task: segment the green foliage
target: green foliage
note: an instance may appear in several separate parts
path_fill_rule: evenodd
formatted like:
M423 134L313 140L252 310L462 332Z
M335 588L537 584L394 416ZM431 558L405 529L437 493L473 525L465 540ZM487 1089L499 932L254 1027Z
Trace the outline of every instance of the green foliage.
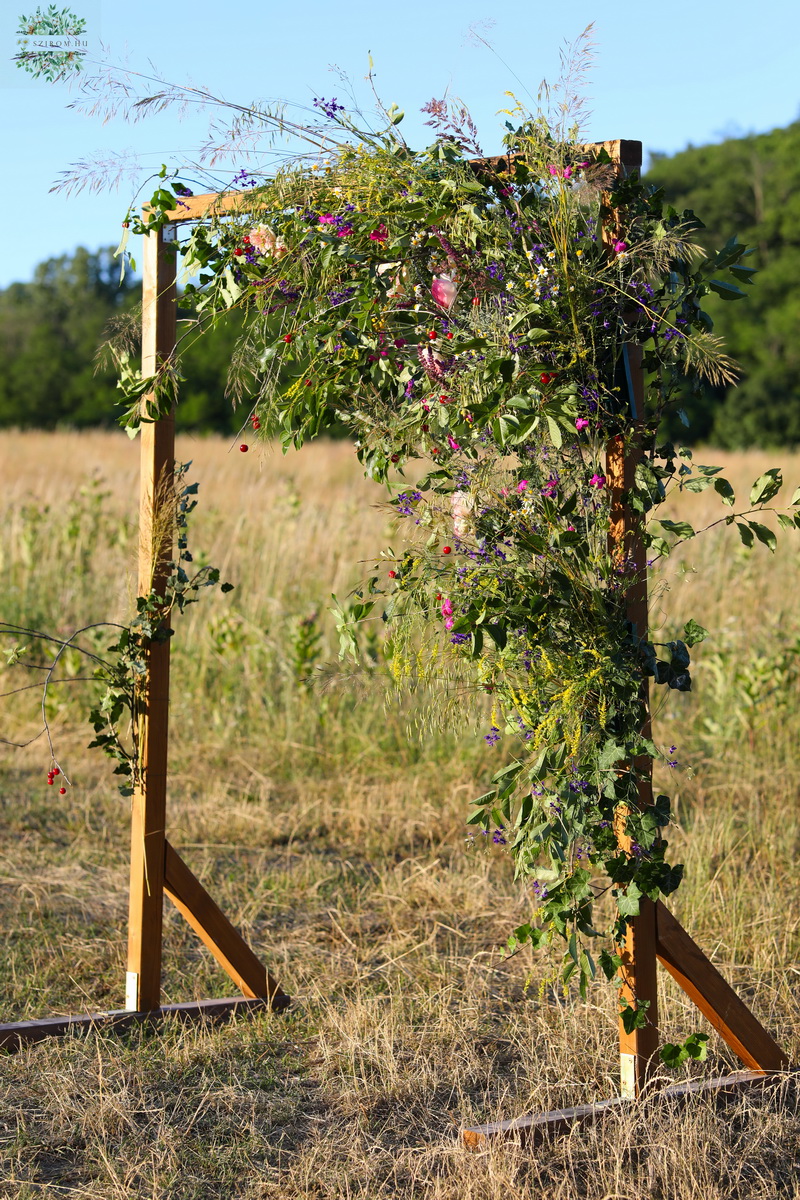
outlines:
M518 926L508 948L564 940L562 982L577 978L582 995L596 970L587 945L601 933L617 944L644 897L654 900L678 888L684 868L668 859L669 797L643 802L642 782L659 751L649 737L641 682L648 677L676 692L691 689L690 650L707 632L690 620L681 638L658 645L637 636L628 619L626 596L646 567L633 553L607 545L615 498L604 471L610 438L638 459L634 478L623 498L656 558L698 533L692 524L656 517L670 490L713 491L730 507L736 495L717 467L694 464L690 452L658 437L665 414L681 403L686 387L730 382L732 365L711 334L705 299L741 300L751 277L747 247L733 238L704 258L692 246L698 223L633 175L619 176L605 153L557 140L541 119L509 128L507 146L517 157L513 174L473 165L450 134L416 154L393 131L367 135L336 113L353 139L331 149L323 170L287 168L239 203L237 214L197 226L180 249L186 271L197 278L183 296L204 328L234 311L243 316L232 384L250 401L253 426L279 430L285 450L323 433L336 419L351 432L365 473L380 481L428 456L436 466L392 501L398 518L413 519L408 546L398 558L391 549L355 599L333 608L343 658L364 659L362 631L382 602L392 673L400 686L437 683L461 697L468 688L492 696L490 746L507 737L515 751L476 803L469 826L507 848L536 908L536 922ZM774 533L757 519L783 484L774 468L753 484L749 508L718 519L736 525L742 538L774 548ZM163 378L146 381L128 373L128 425L154 418L172 402ZM294 632L295 678L306 679L316 648L315 627L301 624ZM645 373L645 410L640 412L629 384L631 344L640 346ZM606 890L615 903L609 928L595 929L595 901ZM633 1029L648 1019L642 1004L622 1014ZM152 407L142 408L140 397L153 390Z
M702 215L704 226L697 238L709 250L726 230L754 248L753 258L733 269L735 286L748 292L748 304L743 307L726 303L731 284L717 289L707 306L715 326L743 370L739 387L704 388L686 395L684 407L691 423L691 437L728 448L800 444L800 350L796 333L800 317L800 122L786 128L702 147L692 147L672 157L658 156L649 166L647 178L664 189L666 199L679 210L691 209ZM757 286L750 291L752 270L758 269ZM674 418L670 427L676 432L680 426Z
M693 1033L681 1044L666 1043L660 1049L659 1054L665 1065L673 1069L680 1066L689 1059L700 1062L704 1061L707 1057L709 1035L704 1033Z

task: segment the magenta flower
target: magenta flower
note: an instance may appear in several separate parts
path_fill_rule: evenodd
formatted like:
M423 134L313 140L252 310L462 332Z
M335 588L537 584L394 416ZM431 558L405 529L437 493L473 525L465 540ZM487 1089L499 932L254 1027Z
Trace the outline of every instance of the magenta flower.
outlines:
M377 228L370 232L369 236L372 241L382 242L386 240L388 236L388 232L385 224L381 223Z
M319 220L319 224L334 224L336 219L334 215L330 213L320 215Z
M584 417L580 417L576 419L575 424L576 430L579 432L588 427L589 425L589 420Z
M454 451L460 450L460 445L455 438L450 435L447 436L447 441L450 447Z
M440 609L444 620L444 627L448 630L452 629L454 622L453 609L451 600L448 598L444 598L441 603Z
M528 486L528 480L521 480L518 484L516 489L518 493L522 493L527 490Z
M603 488L606 483L605 475L596 473L589 479L589 485L599 489Z
M628 244L624 241L621 240L614 243L612 248L615 254L619 254L623 253L628 250Z
M458 290L456 285L450 277L446 275L441 275L435 277L431 286L431 293L435 302L443 308L448 309L453 306Z

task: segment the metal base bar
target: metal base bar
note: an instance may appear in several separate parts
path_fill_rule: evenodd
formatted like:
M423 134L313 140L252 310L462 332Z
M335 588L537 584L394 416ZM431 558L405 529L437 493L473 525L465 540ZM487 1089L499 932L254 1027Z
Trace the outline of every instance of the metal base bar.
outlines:
M286 997L270 999L260 997L252 998L239 996L225 999L211 999L162 1006L155 1010L139 1012L124 1010L46 1018L0 1025L0 1048L13 1053L25 1045L43 1040L52 1036L64 1036L72 1032L100 1030L124 1030L136 1024L155 1024L167 1017L173 1016L183 1020L199 1020L217 1023L237 1014L246 1015L263 1010L282 1011L288 1007L289 1001Z
M612 1111L616 1111L629 1105L665 1100L682 1100L694 1095L712 1095L715 1099L726 1100L752 1088L780 1084L796 1072L769 1073L745 1071L729 1075L651 1090L638 1100L616 1097L590 1104L466 1128L462 1133L464 1144L471 1150L485 1149L490 1141L498 1138L513 1139L523 1144L535 1144L554 1134L568 1132L575 1124L590 1124Z

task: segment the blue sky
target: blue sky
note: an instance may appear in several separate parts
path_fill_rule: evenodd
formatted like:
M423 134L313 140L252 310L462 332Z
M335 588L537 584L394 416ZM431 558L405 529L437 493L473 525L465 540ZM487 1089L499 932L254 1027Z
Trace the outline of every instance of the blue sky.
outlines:
M595 62L586 91L591 112L585 131L589 140L623 137L642 139L646 155L782 126L800 118L800 75L797 70L800 6L781 0L767 0L747 9L731 0L702 0L689 9L621 0L613 4L511 0L501 6L467 0L405 0L401 3L237 0L235 5L197 0L190 6L164 4L163 0L137 0L135 7L109 0L71 0L73 11L86 18L89 46L99 57L101 41L109 58L146 73L155 68L172 81L201 84L230 100L285 99L309 105L314 96L343 97L339 68L366 100L365 76L370 51L382 100L399 104L408 113L403 127L409 142L425 138L419 106L446 90L466 101L478 123L485 153L499 152L507 89L531 103L542 78L557 79L560 48L594 21ZM178 167L193 158L206 136L211 114L190 111L182 121L174 110L131 125L118 117L106 122L68 107L75 98L75 88L32 79L13 65L19 15L35 10L31 0L9 0L0 19L0 116L6 173L0 211L4 231L0 286L30 278L36 263L84 245L92 249L117 242L131 187L70 196L48 191L60 173L79 160L130 153L144 176L164 162ZM492 44L493 54L475 34Z

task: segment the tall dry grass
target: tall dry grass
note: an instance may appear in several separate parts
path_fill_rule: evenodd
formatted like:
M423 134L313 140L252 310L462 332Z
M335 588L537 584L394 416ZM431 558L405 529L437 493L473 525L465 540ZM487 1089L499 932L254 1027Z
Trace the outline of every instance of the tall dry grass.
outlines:
M264 450L243 455L214 438L179 444L201 488L193 544L237 586L229 597L209 597L182 618L175 640L169 829L172 840L295 999L292 1011L215 1029L177 1027L43 1043L0 1061L0 1196L222 1198L405 1197L469 1200L513 1196L660 1199L799 1196L800 1120L792 1088L741 1099L721 1114L701 1100L678 1110L653 1101L528 1153L507 1145L470 1157L454 1135L467 1122L578 1103L617 1091L614 995L598 983L585 1003L560 992L546 958L501 960L497 947L529 909L502 849L473 848L465 841L464 816L498 759L483 741L482 713L464 729L414 734L414 703L387 702L384 689L333 667L323 693L304 682L310 664L337 661L329 593L344 597L392 534L381 490L361 480L348 445L317 445L288 458ZM678 806L672 845L688 870L674 910L796 1061L800 1042L797 765L800 542L784 537L778 556L745 553L723 528L691 543L653 586L653 625L667 641L692 616L714 634L698 651L695 693L657 698L656 737L678 747L679 768L659 772ZM78 682L53 688L47 715L75 787L63 798L46 786L47 754L41 742L2 753L0 872L0 1000L4 1020L123 1004L128 814L106 762L84 750L91 733L82 712L93 685ZM133 594L137 450L122 434L3 434L0 618L64 632L87 621L127 616ZM227 994L232 990L175 912L167 911L164 983L167 1001ZM676 1041L704 1023L671 981L661 980L664 1037ZM1 735L21 742L38 731L34 690L3 700ZM741 489L770 462L757 454L728 457L730 478ZM728 1050L712 1036L709 1073L736 1066ZM785 460L787 479L800 480L800 460ZM0 670L4 691L19 674Z

